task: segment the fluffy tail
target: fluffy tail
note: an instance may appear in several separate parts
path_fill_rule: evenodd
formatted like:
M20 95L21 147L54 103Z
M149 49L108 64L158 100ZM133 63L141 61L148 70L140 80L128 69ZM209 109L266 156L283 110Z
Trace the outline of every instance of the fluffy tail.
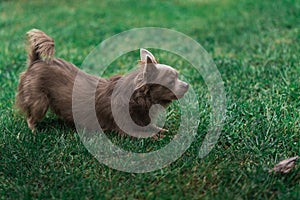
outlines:
M54 45L54 40L43 32L37 29L33 29L29 31L28 31L26 35L27 37L28 59L28 63L29 67L34 61L40 60L44 61L48 63L52 61L55 50Z

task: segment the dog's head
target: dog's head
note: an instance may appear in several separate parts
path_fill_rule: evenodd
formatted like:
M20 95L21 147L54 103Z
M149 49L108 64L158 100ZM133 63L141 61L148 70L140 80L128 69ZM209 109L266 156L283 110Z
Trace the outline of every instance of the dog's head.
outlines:
M167 105L173 100L177 99L182 98L187 91L189 86L186 82L182 81L178 78L178 72L173 68L167 65L159 64L153 55L149 51L145 49L141 49L140 52L141 66L141 70L135 80L136 86L136 91L142 88L145 93L147 92L152 99L153 103L157 103L163 105Z

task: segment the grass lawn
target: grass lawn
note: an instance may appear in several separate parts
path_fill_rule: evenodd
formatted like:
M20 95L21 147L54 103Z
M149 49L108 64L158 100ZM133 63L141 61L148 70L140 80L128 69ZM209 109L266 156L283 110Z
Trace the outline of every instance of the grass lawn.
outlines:
M75 199L103 198L110 199L233 199L298 199L300 195L300 163L287 175L268 174L268 170L279 161L288 157L300 155L300 1L294 0L241 0L237 0L133 1L28 1L0 1L0 167L0 199L28 199L32 198L47 199L52 198ZM207 91L202 79L191 70L184 73L194 82L199 101L199 117L201 121L196 139L189 148L179 159L163 169L143 174L126 173L112 169L100 163L86 150L75 130L64 123L51 113L41 122L35 135L28 129L25 119L14 109L14 104L19 74L26 69L25 33L32 28L39 28L54 37L56 45L56 55L79 66L90 51L105 39L116 34L133 28L150 26L170 28L188 35L200 43L212 57L218 68L224 82L227 95L227 116L221 136L215 148L202 160L198 156L199 146L206 132L210 112ZM112 141L136 152L141 151L146 152L158 149L169 142L168 138L160 141L140 140L111 136ZM130 67L124 56L116 61L114 70L108 71L107 75L127 71ZM167 123L168 127L176 127L177 121L170 116ZM178 62L161 57L165 64ZM138 58L133 58L134 65Z

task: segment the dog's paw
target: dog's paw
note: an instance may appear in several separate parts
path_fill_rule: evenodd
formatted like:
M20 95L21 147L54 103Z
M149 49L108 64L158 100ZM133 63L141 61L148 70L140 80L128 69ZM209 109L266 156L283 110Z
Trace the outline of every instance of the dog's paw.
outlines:
M168 131L167 129L159 128L160 129L158 133L151 137L155 140L162 139L165 137L165 133L169 132Z
M32 133L33 133L37 132L35 130L35 123L32 117L29 117L27 120L28 127L31 129Z
M169 131L168 130L163 128L159 128L159 133L163 134L164 133L168 133Z
M166 136L163 134L157 134L153 136L152 135L152 139L157 140L162 139Z
M166 129L155 126L155 127L157 134L156 134L151 137L155 140L161 139L165 137L164 133L165 134L168 133L168 130Z

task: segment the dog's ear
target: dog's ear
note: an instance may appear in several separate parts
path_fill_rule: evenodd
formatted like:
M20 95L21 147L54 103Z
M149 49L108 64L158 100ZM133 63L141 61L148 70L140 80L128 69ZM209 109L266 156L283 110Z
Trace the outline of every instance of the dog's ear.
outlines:
M156 66L154 65L156 64L150 63L145 63L143 69L143 80L146 81L151 81L156 75L158 70Z
M143 77L142 77L144 81L147 81L151 80L151 76L152 77L156 74L157 70L157 67L155 66L157 63L157 62L155 58L152 53L145 49L140 49L140 55L143 67Z
M155 58L152 53L145 49L140 49L140 57L142 64L142 70L140 74L136 77L135 81L136 85L135 90L142 88L144 86L152 80L154 80L154 78L156 75L158 70L156 66L157 62Z
M154 63L144 63L142 67L142 69L139 73L135 79L135 86L136 84L135 90L139 89L144 86L148 84L149 83L153 82L158 73L158 70ZM148 57L147 59L149 59Z
M150 63L157 64L157 62L155 58L152 53L145 49L141 48L140 51L140 58L143 63Z

